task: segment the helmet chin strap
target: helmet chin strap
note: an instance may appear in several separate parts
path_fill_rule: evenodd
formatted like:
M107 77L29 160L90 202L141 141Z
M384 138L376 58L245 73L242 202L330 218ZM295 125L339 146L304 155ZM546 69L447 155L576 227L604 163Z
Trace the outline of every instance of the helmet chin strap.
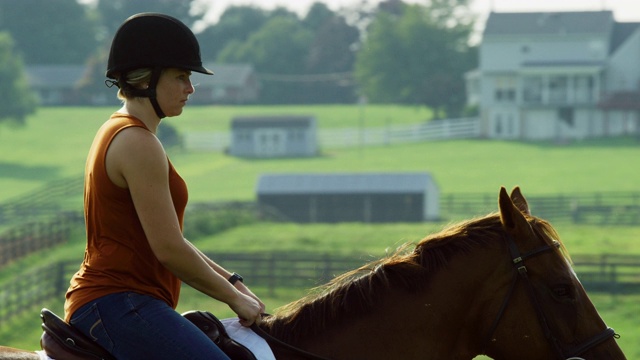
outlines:
M147 89L149 98L152 106L157 116L161 119L165 118L166 116L162 110L157 100L157 94L156 90L157 86L162 70L161 68L157 67L153 69L151 79L150 78L149 88Z
M162 72L162 68L158 67L153 68L148 88L144 89L136 89L131 87L131 85L123 81L118 83L119 86L126 86L130 88L129 91L133 96L138 97L149 98L151 104L158 118L162 119L166 117L159 104L157 100L157 86L160 76Z

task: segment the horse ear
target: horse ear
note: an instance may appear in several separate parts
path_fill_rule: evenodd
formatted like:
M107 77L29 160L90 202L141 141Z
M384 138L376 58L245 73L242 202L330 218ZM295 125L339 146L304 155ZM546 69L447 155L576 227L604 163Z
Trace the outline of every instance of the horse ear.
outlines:
M528 228L528 223L523 213L514 203L512 199L509 196L505 188L501 186L499 197L500 218L504 228L511 233L517 232L518 229L524 229Z
M515 206L523 213L527 215L531 215L531 213L528 204L519 187L517 186L513 188L513 189L510 197Z

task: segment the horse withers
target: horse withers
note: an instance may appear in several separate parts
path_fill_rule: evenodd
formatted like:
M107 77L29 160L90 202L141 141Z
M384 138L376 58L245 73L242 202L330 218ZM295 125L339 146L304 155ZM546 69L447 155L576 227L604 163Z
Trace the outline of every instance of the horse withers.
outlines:
M407 245L394 254L337 277L325 286L315 289L307 296L283 307L260 323L261 329L278 341L268 339L278 360L308 359L310 353L318 359L348 360L405 359L469 359L484 354L496 360L582 359L591 360L623 360L625 356L616 341L616 334L601 318L572 269L570 258L555 229L546 221L531 215L528 204L518 187L510 195L501 187L498 202L500 211L480 218L467 220L426 237L414 246ZM12 350L11 355L26 356L11 358L7 349L0 348L0 359L39 359L35 353Z

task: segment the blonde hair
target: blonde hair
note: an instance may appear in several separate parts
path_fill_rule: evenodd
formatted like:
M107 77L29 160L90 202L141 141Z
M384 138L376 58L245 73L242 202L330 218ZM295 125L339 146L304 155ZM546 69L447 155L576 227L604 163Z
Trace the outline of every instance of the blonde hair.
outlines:
M122 100L122 101L134 99L136 97L131 90L142 89L145 85L148 86L151 79L152 73L152 68L142 68L127 72L124 79L122 79L119 74L117 77L119 85L119 90L117 94L118 99Z

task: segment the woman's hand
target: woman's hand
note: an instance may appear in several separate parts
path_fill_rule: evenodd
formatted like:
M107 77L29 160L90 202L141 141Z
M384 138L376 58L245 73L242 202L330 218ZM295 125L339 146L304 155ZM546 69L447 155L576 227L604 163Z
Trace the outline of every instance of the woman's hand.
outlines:
M237 290L246 295L253 298L254 299L259 303L261 313L264 313L266 308L264 303L242 282L238 281L234 286L235 286Z
M229 304L230 308L237 314L240 320L240 323L242 326L249 327L254 323L259 324L264 307L264 306L260 301L255 299L255 298L241 292L238 292L239 295L237 300L233 304Z

